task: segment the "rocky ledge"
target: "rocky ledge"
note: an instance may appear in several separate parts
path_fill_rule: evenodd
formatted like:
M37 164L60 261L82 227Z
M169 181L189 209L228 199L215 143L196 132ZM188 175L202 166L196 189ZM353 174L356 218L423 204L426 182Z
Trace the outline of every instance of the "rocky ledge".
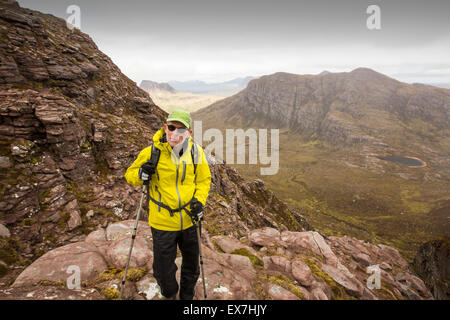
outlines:
M274 228L265 227L249 231L246 236L239 239L229 236L209 236L208 231L203 230L202 241L206 287L208 299L286 299L290 300L303 299L307 300L316 299L324 300L335 299L432 299L432 295L421 279L415 276L397 250L387 246L370 244L353 238L343 237L326 238L316 231L295 232L278 230ZM127 220L108 225L89 234L85 240L60 247L46 253L25 269L16 279L11 287L0 291L0 299L117 299L130 244L135 220ZM135 241L124 295L125 299L161 299L159 288L152 274L152 237L150 227L144 222L139 222L137 236ZM372 273L367 271L369 266L379 271L380 287L368 284ZM204 297L201 276L195 292L198 299ZM79 274L78 288L74 275L77 270ZM179 275L181 256L176 259Z

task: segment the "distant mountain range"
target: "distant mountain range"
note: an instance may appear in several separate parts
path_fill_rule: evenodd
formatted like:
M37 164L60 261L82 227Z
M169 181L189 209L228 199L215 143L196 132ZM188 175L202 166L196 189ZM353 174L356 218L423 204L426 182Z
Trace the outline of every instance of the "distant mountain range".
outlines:
M148 80L143 80L139 87L149 93L155 103L166 112L170 112L175 109L181 108L193 112L224 98L223 96L202 93L204 94L193 93L181 90L182 91L175 90L169 83L160 83Z
M174 93L177 91L167 83L160 83L148 80L143 80L140 85L139 87L144 90L148 92L156 89L158 90L162 90Z
M196 116L204 120L239 125L245 127L255 125L284 127L291 131L326 140L332 144L351 145L361 142L367 142L377 144L392 144L391 134L396 134L405 138L409 135L414 135L415 139L400 144L413 146L413 141L418 140L422 143L429 144L437 143L436 147L441 148L438 142L445 143L448 149L450 90L422 84L411 84L403 83L367 68L359 68L349 72L332 73L324 71L318 75L302 75L280 72L255 79L250 82L246 89L197 112Z
M156 104L166 111L169 112L176 108L182 108L187 110L193 112L220 100L224 98L235 94L246 88L247 84L255 77L240 77L225 82L209 83L197 80L181 82L182 81L172 81L160 83L149 80L143 80L140 85L140 88L148 92Z
M197 80L189 81L169 81L168 84L178 91L191 92L191 93L206 94L222 96L227 97L239 92L239 91L243 90L252 79L255 79L255 77L247 76L249 77L242 77L223 82L212 83L208 83L201 81Z
M443 88L450 89L450 83L426 83L429 85L435 86Z

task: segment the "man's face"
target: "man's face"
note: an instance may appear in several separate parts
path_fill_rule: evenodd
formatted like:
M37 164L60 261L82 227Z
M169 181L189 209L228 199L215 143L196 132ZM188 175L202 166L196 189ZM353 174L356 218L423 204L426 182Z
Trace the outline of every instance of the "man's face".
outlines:
M190 129L188 130L182 123L177 121L172 121L174 122L169 122L165 124L164 123L164 128L166 135L168 143L173 147L181 143L192 134L192 130ZM169 129L174 129L172 130Z

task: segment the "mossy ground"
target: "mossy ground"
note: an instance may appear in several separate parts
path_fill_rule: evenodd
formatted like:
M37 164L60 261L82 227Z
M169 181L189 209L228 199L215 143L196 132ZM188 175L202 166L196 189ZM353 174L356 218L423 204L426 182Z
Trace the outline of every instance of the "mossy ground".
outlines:
M108 270L104 272L99 275L91 282L86 284L88 286L94 286L96 287L103 283L107 281L122 281L124 274L125 269L117 268L112 266L108 266ZM141 267L137 268L133 267L128 267L126 281L136 282L140 280L148 271L146 267ZM101 291L106 298L110 300L117 300L120 294L120 290L114 286L102 287Z
M280 133L280 146L288 145L285 139L290 138L292 147L280 151L280 169L276 175L260 177L259 166L235 165L241 174L248 179L262 178L277 196L305 217L312 227L327 235L341 236L346 235L374 243L382 243L395 247L410 262L421 244L447 234L449 226L446 215L438 215L431 213L450 201L444 180L430 179L436 169L428 167L418 168L411 168L387 161L383 162L384 173L371 172L365 168L366 157L354 151L336 150L316 141L304 141L300 136L294 140L292 134L287 134L285 138ZM419 154L417 157L429 162L425 156ZM357 164L360 168L347 165L346 163ZM408 175L408 181L398 174ZM441 176L450 174L440 171ZM403 150L399 147L400 155Z
M437 130L420 121L401 119L397 124L403 128L382 138L399 155L418 157L429 165L422 168L410 168L400 164L376 159L376 156L386 156L386 147L376 147L365 143L346 148L330 144L316 136L305 136L294 132L288 128L276 125L271 127L279 129L279 169L276 175L261 175L260 169L269 165L248 165L248 145L246 149L246 164L232 164L244 178L251 180L257 178L263 179L276 196L305 217L311 226L326 235L342 236L347 235L375 243L382 243L395 247L407 260L411 261L420 245L425 242L448 234L449 223L446 214L436 215L433 211L444 207L450 200L447 190L450 173L432 165L429 152L423 151L428 147L443 155L450 146L449 129L445 128ZM242 120L241 116L236 116L226 123L212 114L202 114L203 131L212 128L220 129L225 137L225 129L236 128L248 128L250 122L252 128L270 128L271 125L257 119ZM381 125L390 126L391 122L376 118L364 117L364 123L374 127ZM412 148L413 144L424 148ZM375 166L370 165L379 161ZM227 155L224 149L222 154ZM352 122L358 120L351 118Z
M352 300L356 298L350 296L340 284L339 284L318 266L316 261L311 258L304 261L309 267L315 278L322 280L332 289L333 295L332 300Z
M292 280L285 276L281 274L276 275L268 277L268 281L275 284L288 290L294 294L299 298L303 300L304 298L301 292L294 284Z
M28 259L24 259L20 257L20 253L22 249L22 246L20 240L14 237L6 238L0 238L0 259L3 263L0 264L0 277L5 275L10 269L10 265L25 266L31 263Z
M268 285L275 284L289 291L295 295L299 298L303 300L304 298L299 288L295 284L293 280L284 275L280 273L272 274L268 274L263 268L259 267L254 269L258 270L256 276L251 283L252 288L258 299L263 300L270 300L271 298L267 291Z
M113 280L115 279L122 280L124 275L124 269L118 268L112 266L108 266L108 270L100 274L94 281L96 283L100 283L106 281ZM140 280L147 272L147 268L145 267L136 268L134 267L129 267L127 271L127 281L130 281L135 282Z
M235 254L244 256L248 257L253 265L254 266L263 266L263 262L256 256L250 253L247 249L243 248L236 250L231 254Z
M112 300L116 300L118 299L120 295L120 291L116 288L112 287L106 287L101 290L103 294L107 299Z

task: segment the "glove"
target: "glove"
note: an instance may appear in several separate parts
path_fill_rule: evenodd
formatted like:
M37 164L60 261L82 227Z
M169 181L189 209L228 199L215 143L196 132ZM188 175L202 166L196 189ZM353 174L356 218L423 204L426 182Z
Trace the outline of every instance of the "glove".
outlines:
M201 218L202 220L204 213L203 215L204 208L203 204L194 197L191 202L190 207L190 215L193 223L197 223Z
M145 182L143 183L148 183L151 177L155 172L155 166L149 161L148 161L142 165L139 170L139 178Z

